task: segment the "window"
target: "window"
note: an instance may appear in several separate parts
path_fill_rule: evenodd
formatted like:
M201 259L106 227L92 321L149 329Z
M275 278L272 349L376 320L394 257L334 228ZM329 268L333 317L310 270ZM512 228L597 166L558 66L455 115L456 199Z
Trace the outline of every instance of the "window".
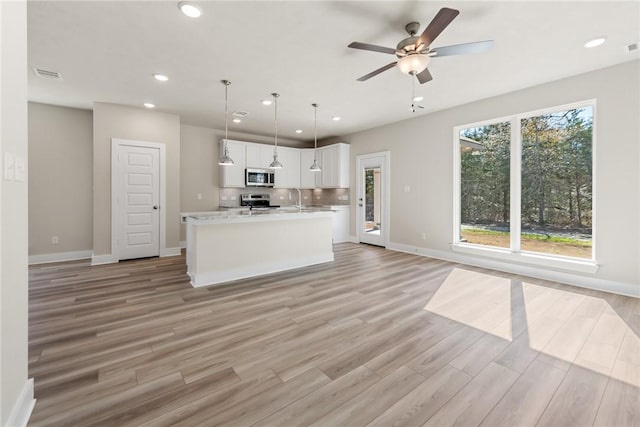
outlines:
M496 248L515 253L534 253L549 256L566 257L593 260L593 129L594 103L590 102L529 114L523 114L496 121L456 128L456 221L454 241L459 245L482 248Z

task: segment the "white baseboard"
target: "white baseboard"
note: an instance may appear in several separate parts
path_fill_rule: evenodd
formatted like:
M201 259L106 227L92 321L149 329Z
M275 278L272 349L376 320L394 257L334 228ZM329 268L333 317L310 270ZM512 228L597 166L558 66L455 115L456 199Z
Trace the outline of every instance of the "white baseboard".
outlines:
M181 255L181 247L176 247L174 248L165 248L160 250L160 257L178 256Z
M6 424L7 427L26 427L33 409L36 401L34 398L34 382L33 378L29 378L26 382L15 404Z
M359 243L359 241L357 237L357 236L350 235L348 241L354 243Z
M186 239L185 241L181 241L179 242L180 248L185 249L186 249L187 245Z
M76 260L87 259L92 258L92 250L85 250L83 251L76 251L57 253L34 255L29 256L28 261L29 265L36 264L52 263L59 262Z
M391 250L454 262L490 269L542 279L580 287L612 293L640 298L640 286L636 284L620 282L580 275L550 270L539 267L528 266L493 260L457 253L441 251L394 243L390 243L387 248Z
M252 265L245 268L222 271L196 274L192 272L188 272L193 287L209 286L252 277L259 276L302 267L334 261L334 257L333 252L329 254L310 258L303 258L292 260L287 260L278 264L256 265Z
M118 263L119 261L115 255L111 254L100 255L96 255L94 254L91 258L91 266L107 264Z

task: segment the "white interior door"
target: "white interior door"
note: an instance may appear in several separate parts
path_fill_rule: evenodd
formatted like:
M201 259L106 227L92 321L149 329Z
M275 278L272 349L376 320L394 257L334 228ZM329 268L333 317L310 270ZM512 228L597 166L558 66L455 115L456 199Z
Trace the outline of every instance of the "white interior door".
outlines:
M118 247L119 259L127 259L149 257L160 255L160 178L160 149L128 145L120 145L118 155L118 175L119 179L118 204Z
M357 234L359 242L386 247L388 242L389 230L389 178L388 174L389 156L387 152L357 156L357 198L356 211L357 219L356 223L358 230Z

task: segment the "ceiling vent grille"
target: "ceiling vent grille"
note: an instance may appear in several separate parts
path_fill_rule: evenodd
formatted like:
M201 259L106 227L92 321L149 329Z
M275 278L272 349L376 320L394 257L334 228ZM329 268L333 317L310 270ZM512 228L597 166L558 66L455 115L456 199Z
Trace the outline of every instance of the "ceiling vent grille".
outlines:
M43 78L57 80L62 80L62 75L58 72L40 69L36 67L33 67L33 70L36 76Z
M627 53L631 53L636 51L639 49L640 41L638 42L632 43L625 46L625 50Z
M234 111L232 114L233 116L243 118L250 114L249 113L244 111Z

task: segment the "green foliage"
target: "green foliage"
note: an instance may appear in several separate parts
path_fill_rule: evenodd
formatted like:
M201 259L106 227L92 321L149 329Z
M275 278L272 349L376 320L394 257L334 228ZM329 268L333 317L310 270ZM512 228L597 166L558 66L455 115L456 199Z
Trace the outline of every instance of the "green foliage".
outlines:
M587 107L526 118L521 121L522 158L521 193L521 219L523 228L547 230L568 229L589 233L592 225L592 107ZM478 143L474 149L463 149L461 153L461 223L466 224L496 224L507 225L509 220L509 162L510 126L508 121L481 127L465 129L461 136L472 139Z

